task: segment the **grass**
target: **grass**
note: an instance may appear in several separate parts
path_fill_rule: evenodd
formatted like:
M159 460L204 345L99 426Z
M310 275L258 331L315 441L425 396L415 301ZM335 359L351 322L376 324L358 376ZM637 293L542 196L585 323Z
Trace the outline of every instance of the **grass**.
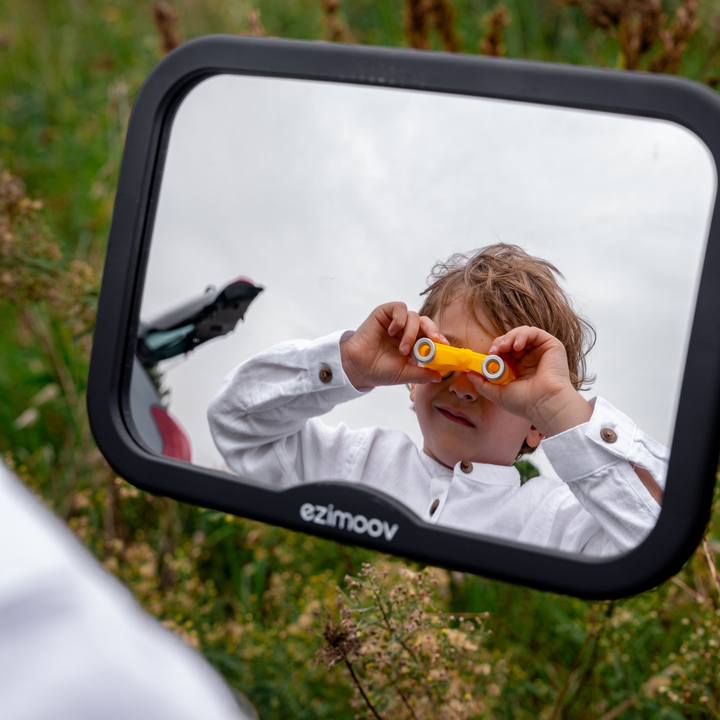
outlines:
M92 444L83 407L88 357L86 341L77 339L69 318L47 300L0 306L0 450L35 491L65 519L96 556L129 586L148 610L207 656L234 686L248 695L264 718L353 718L351 682L341 665L330 670L311 661L321 642L318 609L335 606L335 584L347 589L344 576L357 575L364 561L397 569L398 563L384 556L146 495L114 476ZM444 619L451 613L488 613L486 641L498 694L486 696L495 718L607 718L620 707L622 718L712 718L719 711L720 685L718 653L720 600L702 547L677 577L654 590L613 604L586 602L475 577L443 572L434 600ZM101 270L129 109L144 78L160 58L150 2L122 0L100 4L83 0L27 0L0 4L0 160L26 184L28 196L44 200L41 220L62 252L56 268L66 274L69 260L82 260ZM581 9L543 0L507 0L511 21L504 38L508 56L614 67L623 66L617 42L591 25ZM265 0L254 6L241 0L184 0L173 3L180 16L179 28L186 39L212 32L244 32L248 11L257 6L266 34L317 40L324 32L322 7L316 0ZM405 45L402 1L344 0L340 15L360 43L398 46ZM684 52L681 74L710 82L718 71L712 22L718 4L705 2L699 11L704 23ZM485 0L457 0L454 5L463 52L476 52L495 4ZM61 388L57 396L37 407L38 420L20 429L15 421L50 384ZM714 553L720 546L716 529L710 539ZM431 47L440 49L438 36L430 36ZM455 628L457 621L443 620L443 627Z

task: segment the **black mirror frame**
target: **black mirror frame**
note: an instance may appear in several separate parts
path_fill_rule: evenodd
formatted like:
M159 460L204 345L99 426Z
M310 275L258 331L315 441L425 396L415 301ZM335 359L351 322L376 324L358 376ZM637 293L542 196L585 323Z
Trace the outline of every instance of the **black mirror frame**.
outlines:
M647 590L676 573L696 547L708 522L720 447L720 264L720 233L716 195L677 412L664 504L656 527L639 547L614 559L580 559L576 556L427 525L389 496L339 483L312 483L279 492L252 481L236 482L226 474L151 454L142 446L122 396L131 368L141 292L170 128L179 103L195 85L216 74L244 74L403 88L536 103L668 120L690 129L707 145L718 167L720 156L720 98L706 87L674 77L442 53L219 35L187 42L159 62L140 90L131 115L115 203L99 303L88 385L88 408L92 431L104 456L119 475L148 492L430 564L588 599L618 598ZM303 521L299 508L305 503L326 505L330 498L335 507L400 526L391 541Z

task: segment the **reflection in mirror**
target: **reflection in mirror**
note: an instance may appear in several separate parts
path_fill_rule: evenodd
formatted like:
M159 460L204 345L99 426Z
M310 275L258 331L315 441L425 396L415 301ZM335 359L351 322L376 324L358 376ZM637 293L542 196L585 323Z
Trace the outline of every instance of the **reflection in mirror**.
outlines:
M714 161L702 142L689 131L665 121L426 92L257 77L219 76L202 82L183 100L172 127L144 284L137 355L129 396L137 430L150 450L278 487L314 480L339 479L370 486L395 497L428 523L594 556L618 554L638 544L657 520L680 380L716 182ZM342 348L359 342L340 331L356 330L378 306L395 300L419 311L432 267L454 255L497 244L514 245L562 272L561 289L597 331L597 341L586 361L597 382L567 403L532 423L513 399L493 397L511 410L460 412L463 401L488 406L488 392L459 369L439 383L416 385L411 397L403 375L394 385L358 392ZM432 317L453 344L487 354L501 328L481 303L478 318L452 302L455 291ZM536 446L541 435L550 436L526 460L542 474L525 482L513 465L515 438ZM331 509L324 521L336 525L352 521ZM226 382L211 407L222 381L241 363L251 360ZM470 432L475 439L453 450L453 442ZM529 317L544 302L534 297ZM593 410L584 400L599 397Z

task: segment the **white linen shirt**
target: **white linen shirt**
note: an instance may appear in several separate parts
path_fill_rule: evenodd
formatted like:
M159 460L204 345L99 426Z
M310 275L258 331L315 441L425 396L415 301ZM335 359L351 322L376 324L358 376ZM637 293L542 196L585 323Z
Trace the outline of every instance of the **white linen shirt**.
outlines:
M200 655L143 610L127 589L94 559L67 527L24 488L0 461L0 718L7 720L249 720L252 716L241 710L232 692L218 673Z
M630 462L648 470L661 488L665 485L668 450L635 427L635 423L602 399L596 399L590 421L541 442L545 452L561 480L540 475L522 484L516 467L460 462L453 468L445 467L420 450L404 432L380 427L352 430L343 424L332 429L317 418L338 404L365 394L355 389L343 371L339 343L352 332L338 332L317 340L284 342L243 363L226 377L209 406L208 417L213 439L230 468L239 475L280 488L324 480L342 480L372 487L394 497L426 522L544 547L596 556L614 555L636 547L655 525L660 509L631 467ZM617 439L608 443L601 434L602 429L612 429Z

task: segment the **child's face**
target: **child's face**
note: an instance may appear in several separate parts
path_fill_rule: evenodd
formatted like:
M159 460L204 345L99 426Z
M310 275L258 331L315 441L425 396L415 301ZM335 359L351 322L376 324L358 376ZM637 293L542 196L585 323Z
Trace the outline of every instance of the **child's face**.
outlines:
M505 411L479 394L465 373L455 372L439 383L412 385L411 394L424 440L424 451L432 458L449 467L453 467L462 460L501 465L511 465L525 440L534 448L542 437L529 421ZM465 299L460 296L447 306L440 317L433 318L440 331L453 346L467 348L487 355L494 339L493 334L481 328L468 309ZM477 315L484 327L492 328L484 313L478 311Z

